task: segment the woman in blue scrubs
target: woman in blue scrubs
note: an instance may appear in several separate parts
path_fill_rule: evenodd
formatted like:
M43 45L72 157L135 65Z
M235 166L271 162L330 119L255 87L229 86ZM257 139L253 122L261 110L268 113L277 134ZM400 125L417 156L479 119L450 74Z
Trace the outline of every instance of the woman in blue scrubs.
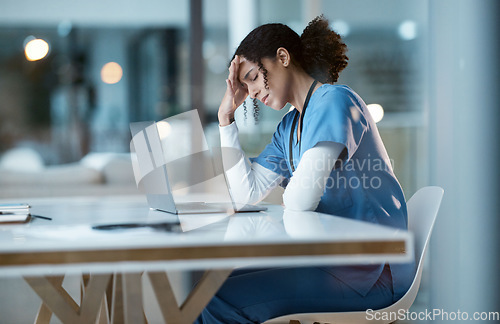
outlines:
M300 36L284 24L266 24L255 29L241 42L230 65L225 94L218 111L222 147L231 148L241 153L241 158L232 161L226 173L233 198L242 203L257 203L278 185L285 187L283 201L286 209L297 211L315 211L399 228L407 230L407 215L405 199L376 126L362 99L349 87L335 84L340 73L347 65L346 46L339 35L330 29L328 21L321 16L310 22ZM199 317L196 323L261 323L268 319L291 313L353 311L382 308L393 303L403 296L410 286L415 271L413 263L402 265L392 264L238 270L231 275ZM239 143L237 126L234 121L234 113L248 95L273 109L280 111L288 102L295 108L284 116L276 130L271 141L259 156L250 160L245 159Z

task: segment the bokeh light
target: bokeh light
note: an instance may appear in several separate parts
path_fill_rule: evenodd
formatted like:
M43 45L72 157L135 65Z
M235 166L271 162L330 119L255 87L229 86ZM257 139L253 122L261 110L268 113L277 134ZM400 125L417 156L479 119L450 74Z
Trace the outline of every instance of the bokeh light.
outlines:
M102 67L101 72L101 78L104 83L110 84L114 84L118 83L121 79L123 75L123 71L121 66L118 63L114 62L108 62Z
M25 55L28 61L35 61L43 59L48 54L49 50L49 44L45 41L42 39L33 39L29 41L28 41L25 46Z
M168 122L164 121L160 121L156 123L160 139L162 140L166 138L170 135L172 131L172 127Z
M372 117L376 123L380 122L383 118L384 114L384 110L382 106L378 104L368 104L367 107Z
M398 33L401 39L406 40L412 40L416 38L418 34L417 25L414 21L408 20L401 23L398 28Z
M349 35L350 31L350 27L348 23L342 20L336 20L331 24L331 28L341 36L343 37L347 37Z

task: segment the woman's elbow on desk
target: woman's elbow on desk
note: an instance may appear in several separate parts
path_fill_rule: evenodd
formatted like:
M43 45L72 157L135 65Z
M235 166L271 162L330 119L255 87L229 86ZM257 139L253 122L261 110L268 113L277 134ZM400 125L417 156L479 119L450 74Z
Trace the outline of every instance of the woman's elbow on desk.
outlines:
M316 199L309 197L306 195L302 195L300 191L298 192L295 190L285 190L285 193L283 195L283 202L285 209L295 211L315 211L319 203L320 199Z

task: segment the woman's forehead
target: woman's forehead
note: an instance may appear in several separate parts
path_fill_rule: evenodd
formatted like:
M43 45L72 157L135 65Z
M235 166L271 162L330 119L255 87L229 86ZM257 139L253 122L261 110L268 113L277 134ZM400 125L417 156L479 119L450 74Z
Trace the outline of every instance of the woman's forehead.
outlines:
M254 62L249 61L245 58L241 58L240 60L239 73L238 77L240 81L244 81L248 78L250 73L254 70L258 70L258 65Z

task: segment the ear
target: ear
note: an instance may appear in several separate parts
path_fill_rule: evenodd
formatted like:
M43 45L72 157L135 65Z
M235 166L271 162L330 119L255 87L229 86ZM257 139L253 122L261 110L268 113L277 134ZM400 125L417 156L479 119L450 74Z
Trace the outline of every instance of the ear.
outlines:
M281 63L284 67L288 67L291 63L291 56L289 52L285 48L281 47L277 49L276 57L279 63Z

